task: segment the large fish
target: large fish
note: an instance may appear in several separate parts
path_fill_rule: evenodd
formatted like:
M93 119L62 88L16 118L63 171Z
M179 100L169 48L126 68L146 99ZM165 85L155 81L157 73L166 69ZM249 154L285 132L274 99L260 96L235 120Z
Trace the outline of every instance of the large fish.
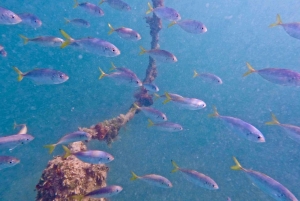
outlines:
M22 20L18 15L13 12L2 7L0 7L0 24L11 25L17 24L21 22L22 22Z
M33 140L35 138L31 135L27 134L16 134L14 135L7 136L3 137L0 137L0 149L9 149L10 151L17 147L18 146L24 144L26 144Z
M267 175L264 174L257 171L252 170L243 168L236 158L234 157L233 157L235 164L236 165L231 167L232 170L242 170L248 177L253 183L254 185L270 196L274 199L278 201L298 201L298 200L287 188L277 181Z
M279 14L277 14L276 22L270 25L269 27L282 26L288 35L289 35L294 38L299 39L300 39L300 23L298 22L287 23L283 23L281 19Z
M112 185L113 186L109 186L103 187L99 189L94 190L84 195L75 195L71 197L74 199L76 199L80 201L85 198L106 198L111 197L121 192L124 189L120 186Z
M172 183L166 178L162 176L154 174L152 174L141 176L137 176L134 172L130 172L132 173L132 177L133 178L129 179L133 181L139 179L146 182L147 183L158 187L165 188L170 188L172 187Z

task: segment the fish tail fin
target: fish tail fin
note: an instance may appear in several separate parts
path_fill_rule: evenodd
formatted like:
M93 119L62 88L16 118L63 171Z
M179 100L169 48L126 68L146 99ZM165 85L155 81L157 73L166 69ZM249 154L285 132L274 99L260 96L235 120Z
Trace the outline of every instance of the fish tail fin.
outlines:
M132 177L129 179L132 181L136 180L137 178L138 180L138 176L132 171L131 170Z
M148 14L152 12L153 11L153 7L151 5L149 1L148 3L148 11L147 9L146 14Z
M100 0L99 5L103 4L105 1L106 0Z
M276 22L272 24L269 25L270 29L271 28L282 24L282 22L281 18L279 14L277 14L276 18Z
M135 103L133 103L134 110L135 109L137 110L141 108Z
M235 163L235 165L230 167L232 168L230 169L235 170L242 170L243 168L236 158L237 157L233 157L233 159Z
M16 129L17 125L18 126L16 122L17 121L14 121L13 128L14 129Z
M194 73L193 78L197 77L198 76L200 75L195 71L197 70L194 70Z
M65 24L66 24L70 23L70 20L66 18L64 18L65 20Z
M178 23L176 21L172 21L168 26L168 28Z
M64 30L60 29L59 30L62 35L63 35L66 40L62 43L61 48L65 48L67 46L71 44L71 40L74 40L70 37L71 36L67 34Z
M14 71L17 72L18 76L17 80L18 78L18 81L21 81L23 79L24 75L17 67L13 67Z
M166 100L163 101L163 104L165 104L171 101L172 100L169 94L167 93L169 92L165 92Z
M107 75L99 66L99 70L101 74L100 73L99 79L101 79L105 76L107 76Z
M74 0L74 4L73 8L79 7L77 6L79 5L77 0Z
M108 35L111 35L115 30L112 26L112 25L108 23L108 26L110 29L108 33Z
M45 145L44 147L49 149L49 154L51 154L54 150L56 146L56 144L48 144L50 145Z
M247 72L243 74L243 78L244 77L254 72L256 72L256 70L247 62L246 64L249 71L247 71Z
M154 93L154 100L156 100L160 98L160 95L156 93Z
M71 198L77 200L77 201L81 201L84 197L84 195L73 195L75 196L71 196Z
M179 166L174 162L176 161L171 160L172 164L174 167L174 168L171 172L173 173L178 171L179 170Z
M211 114L209 114L209 117L218 117L219 115L219 114L216 107L214 105L213 108L214 112Z
M271 113L272 121L264 123L267 125L280 125L280 123L277 119L275 115L276 114Z
M63 144L63 148L65 152L65 153L63 157L65 159L72 154L71 153L71 152L69 148L64 145Z
M148 128L153 126L154 124L152 120L148 119Z
M140 47L141 50L139 54L142 55L146 53L148 51L141 46Z
M26 36L19 34L19 35L23 40L24 45L25 45L29 42L29 38L26 37Z
M112 71L116 69L116 67L113 62L111 62L112 68L111 66L110 71Z

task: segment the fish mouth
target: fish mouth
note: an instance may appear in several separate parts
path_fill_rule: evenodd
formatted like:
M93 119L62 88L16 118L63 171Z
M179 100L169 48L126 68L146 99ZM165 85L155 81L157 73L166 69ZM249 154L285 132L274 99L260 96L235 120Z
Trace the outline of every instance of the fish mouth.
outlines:
M203 27L203 33L207 32L207 28L205 27Z

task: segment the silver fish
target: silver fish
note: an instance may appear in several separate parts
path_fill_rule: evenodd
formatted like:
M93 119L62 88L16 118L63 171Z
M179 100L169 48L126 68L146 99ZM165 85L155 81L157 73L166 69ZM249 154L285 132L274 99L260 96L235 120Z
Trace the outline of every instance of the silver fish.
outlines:
M224 122L236 133L241 137L242 137L250 141L260 143L265 142L265 139L263 135L257 128L250 124L240 119L228 116L222 116L217 112L217 108L215 106L214 109L214 113L208 116L213 117L215 117L220 119Z
M166 63L174 63L178 61L176 57L171 53L165 50L157 49L155 49L147 50L140 46L141 51L140 54L141 55L142 55L146 53L150 55L153 59L159 62Z
M152 8L151 4L149 2L148 5L149 10L145 13L148 14L152 12L154 12L156 16L160 18L161 19L171 21L177 21L181 19L181 17L180 15L175 9L167 7L160 7Z
M2 137L0 137L0 149L7 149L12 150L18 146L22 144L26 144L33 140L34 138L34 137L28 134L17 134L8 136Z
M0 156L0 170L7 168L13 167L14 166L20 162L20 160L14 157L8 156Z
M17 124L15 121L14 123L14 129L16 129L16 127L21 127L21 128L17 134L27 134L27 128L26 124Z
M7 52L5 51L4 47L0 45L0 54L4 57L6 57L7 56Z
M194 74L193 78L198 77L205 81L205 82L209 82L210 83L219 85L223 83L220 77L217 76L213 74L209 73L202 73L198 74L195 70L194 73Z
M123 71L119 70L119 71L108 74L107 74L100 68L99 68L101 75L100 74L99 79L102 79L103 77L107 77L111 78L117 83L131 86L135 87L139 87L142 86L142 82L140 80L135 74L128 71L127 70Z
M111 62L112 67L110 69L111 71L114 70L121 72L127 73L132 75L136 77L136 74L134 72L127 68L123 67L117 67Z
M37 28L42 26L42 21L36 16L30 13L21 13L23 14L18 14L18 15L22 20L22 22L20 23L25 24L34 28Z
M177 24L185 31L189 33L196 34L201 34L207 32L207 27L202 23L198 21L194 20L182 20L180 21L174 21L167 27L170 27L176 24Z
M41 68L39 69L35 69L25 73L22 73L17 67L13 67L14 69L18 74L18 81L20 81L25 77L30 79L39 85L48 84L60 84L67 81L69 79L68 75L65 74L59 71L51 69L45 69Z
M66 46L71 45L74 47L81 49L87 52L88 52L101 56L110 57L114 57L120 55L120 50L115 46L107 41L96 38L91 38L75 39L71 38L67 33L62 30L59 30L66 39L66 41L62 44L61 48L65 48Z
M21 22L22 22L22 20L18 15L13 12L2 7L0 7L0 24L11 25L17 24Z
M174 168L171 172L175 172L179 171L183 173L185 177L188 181L197 185L203 188L210 190L215 190L219 189L218 185L217 184L213 179L208 176L198 172L194 170L185 169L181 168L172 160L171 159L172 165L173 163Z
M68 24L68 23L76 25L76 26L85 27L87 28L90 27L90 23L87 21L83 19L74 19L68 20L70 19L65 18L66 23Z
M289 35L294 38L299 39L300 39L300 23L298 22L286 23L282 23L282 22L281 18L279 14L277 14L276 23L271 24L269 27L282 26L288 35Z
M64 149L66 153L65 152L64 158L66 158L71 155L73 155L80 160L86 163L95 164L106 164L114 160L114 157L110 154L106 152L97 150L93 150L81 151L73 153L65 146L63 144L63 149Z
M148 120L149 124L148 123L148 127L152 127L152 126L156 128L161 131L172 132L178 132L183 130L183 127L179 124L174 123L170 122L162 122L156 123L152 122L149 118Z
M44 147L49 149L49 153L51 154L54 150L57 145L66 144L73 143L71 142L84 141L90 141L92 136L88 133L81 131L78 131L71 133L64 136L56 143L54 144L45 145Z
M288 135L288 137L295 141L296 142L300 143L300 127L288 124L282 124L277 120L276 116L272 113L272 121L268 122L266 122L266 125L277 125L284 129Z
M124 189L120 186L112 185L113 186L109 186L103 187L99 189L94 190L84 195L77 195L71 197L74 199L81 200L85 198L106 198L111 197L121 192Z
M252 73L257 73L262 77L268 81L273 83L285 86L300 86L300 73L288 69L272 68L267 68L259 70L255 70L248 62L247 65L248 68L250 70L243 75L244 76L246 76Z
M141 110L145 115L146 116L152 120L152 121L156 122L160 122L167 121L167 116L163 113L160 111L150 107L141 107L134 103L134 108L138 110Z
M141 176L137 176L134 172L130 172L132 173L132 177L133 178L129 179L133 181L139 179L148 183L149 184L159 187L164 188L170 188L172 187L172 183L166 178L162 176L154 174L152 174Z
M274 199L278 201L298 201L298 200L287 188L277 181L267 175L264 174L257 171L252 170L243 168L236 158L234 157L233 157L235 164L236 165L231 167L232 170L241 170L245 173L255 186L259 188L265 193L272 197Z
M101 0L99 4L101 4L105 2L107 2L109 5L110 6L115 9L121 11L130 11L131 9L131 8L128 4L121 0Z
M135 41L137 41L141 39L141 38L140 34L136 31L135 31L132 29L124 27L119 27L121 28L114 29L111 24L108 24L108 25L110 29L110 32L109 30L108 35L113 34L111 33L115 32L122 38L126 40Z
M87 12L93 15L100 17L104 16L104 11L99 7L98 6L88 2L82 3L78 3L78 1L76 0L74 0L74 4L75 3L73 8L75 8L79 6L79 7L83 9Z
M19 35L23 40L25 45L26 44L29 42L33 42L40 45L44 46L55 47L61 46L63 44L64 40L60 38L51 36L42 36L35 38L27 38L27 37L23 35Z
M151 92L158 92L159 90L158 86L152 83L143 83L143 87L148 91Z
M167 98L163 103L165 104L171 101L175 104L181 108L191 110L198 110L202 109L206 107L206 103L203 101L199 99L193 98L180 97L179 95L175 96L173 94L173 98L168 94L170 93L165 93L165 97Z

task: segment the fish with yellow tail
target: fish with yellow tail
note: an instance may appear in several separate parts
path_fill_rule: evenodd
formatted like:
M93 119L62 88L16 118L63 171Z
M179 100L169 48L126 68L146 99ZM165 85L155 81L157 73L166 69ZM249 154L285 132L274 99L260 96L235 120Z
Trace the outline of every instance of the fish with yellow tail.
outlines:
M265 68L260 70L256 70L248 63L246 63L249 71L245 72L243 76L246 76L253 73L257 73L263 78L268 81L279 85L288 86L294 86L299 87L300 85L300 73L288 69L274 68Z
M108 25L110 29L110 32L109 30L108 35L110 35L114 32L115 32L122 38L126 40L135 41L137 41L141 39L141 35L136 31L130 28L122 27L114 29L111 24L108 24Z
M148 119L148 127L153 127L161 131L170 132L178 132L183 130L183 128L180 124L169 122L164 122L154 123L152 120Z
M24 45L25 45L30 42L35 43L42 46L51 47L57 47L61 46L64 42L64 40L60 38L51 36L42 36L34 38L29 38L25 36L20 34L19 36L23 39Z
M93 150L81 151L72 153L69 149L69 148L64 145L63 144L63 148L65 152L65 154L63 157L64 159L70 156L71 155L75 156L78 159L86 163L95 164L106 164L114 160L114 157L110 154L106 152L98 150Z
M165 114L158 110L151 107L143 107L139 106L135 103L134 104L133 103L134 109L142 111L145 115L146 116L152 120L152 121L157 122L162 122L167 121L167 116Z
M177 24L178 26L179 24L180 28L189 33L196 34L201 34L207 32L207 28L202 22L194 20L182 20L178 21L174 21L169 24L168 27L170 27Z
M286 33L292 37L298 39L300 39L300 24L299 22L283 23L279 14L277 14L276 18L276 22L270 25L269 26L269 27L282 26Z
M235 163L236 164L230 168L233 170L240 170L244 172L256 187L260 188L262 191L270 196L274 199L278 201L298 201L298 200L287 188L277 181L267 175L260 172L248 169L243 168L236 158L234 156L233 159Z
M149 8L146 13L147 14L151 13L151 12L155 13L156 16L161 19L171 21L177 21L181 19L181 17L180 15L175 9L167 7L162 6L154 8L153 8L149 2L148 3L148 8Z
M163 104L165 104L171 101L180 108L184 109L193 110L198 110L202 109L206 107L206 103L203 101L199 99L194 98L190 98L184 97L177 95L172 95L172 96L168 93L166 92L165 94L166 100L163 101Z
M74 4L73 8L77 8L77 7L81 8L86 12L95 16L100 17L104 16L104 11L98 6L94 4L87 2L82 3L78 3L78 1L76 0L74 0Z
M27 129L28 131L27 126L26 124L18 124L15 122L14 121L14 126L13 126L15 130L17 127L21 127L21 128L17 134L27 134Z
M131 172L132 176L130 180L133 181L138 179L143 181L151 185L152 185L163 188L170 188L172 187L172 183L166 178L160 175L152 174L150 174L142 176L138 176L133 172Z
M131 10L131 7L125 2L121 0L101 0L99 4L101 4L107 2L109 6L115 9L120 11L124 11L127 12Z
M300 143L300 127L288 124L281 124L273 113L271 115L272 117L272 121L264 123L267 125L276 125L280 127L287 133L289 138L290 138L296 142Z
M109 186L108 186L97 189L88 193L84 195L76 195L70 197L78 201L80 201L85 198L108 198L120 193L123 189L121 186L113 185Z
M83 19L77 19L79 18L74 19L70 19L64 18L66 22L66 24L70 24L75 25L79 27L84 27L86 28L90 27L90 23L87 21Z
M173 168L172 173L179 171L182 172L186 179L190 182L203 188L210 190L215 190L219 189L219 188L217 184L213 179L208 176L198 172L194 170L180 168L175 162L176 161L171 160L172 164L174 166L174 170Z
M140 46L141 52L140 50L140 55L147 54L153 58L156 61L160 63L174 63L178 61L176 57L176 56L169 52L165 50L159 49L155 49L147 50Z
M199 78L205 82L213 84L219 85L223 84L222 79L216 75L209 73L197 73L197 72L195 69L194 72L193 78L199 77L197 78Z
M120 51L116 46L109 42L98 38L93 38L91 37L79 39L74 39L62 29L60 29L60 33L64 36L66 40L61 46L61 48L64 48L70 45L75 48L89 52L99 56L112 57L114 57L120 55Z
M72 133L67 134L60 139L57 143L53 144L45 145L44 147L49 149L49 153L51 154L54 150L57 145L69 144L70 143L80 141L90 141L92 136L89 133L81 131L77 131Z
M260 143L265 142L265 139L262 133L255 127L249 123L237 118L229 116L221 116L218 112L216 107L214 105L213 110L214 108L214 113L209 115L209 117L213 117L217 118L221 120L235 133L239 136L250 141Z

